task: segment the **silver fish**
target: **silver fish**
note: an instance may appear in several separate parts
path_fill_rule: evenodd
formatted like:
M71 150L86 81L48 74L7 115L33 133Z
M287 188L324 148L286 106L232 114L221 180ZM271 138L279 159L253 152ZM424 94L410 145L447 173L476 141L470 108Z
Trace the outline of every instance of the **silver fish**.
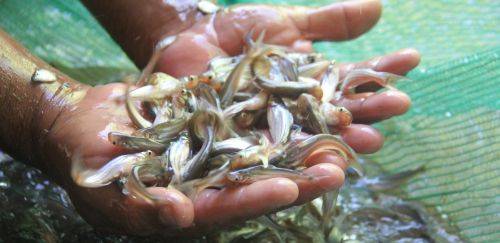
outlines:
M108 135L108 140L114 145L133 150L151 150L157 152L161 152L166 149L167 145L148 138L134 136L118 132L110 132Z
M273 158L270 164L278 164L283 167L287 167L294 168L303 163L306 158L314 153L325 152L330 151L338 153L348 164L353 163L358 160L356 154L351 147L344 142L341 137L333 135L327 134L319 134L310 137L303 141L298 142L289 144L285 150L284 156Z
M351 113L347 108L340 106L336 106L332 104L329 102L323 102L319 107L319 111L324 119L325 119L325 121L328 126L339 127L344 127L348 126L352 123L353 117Z
M127 178L127 182L124 184L124 188L129 196L135 199L144 201L152 205L157 205L162 204L162 205L170 203L170 201L157 196L153 195L146 190L146 186L142 181L142 177L146 174L161 174L162 172L160 167L151 165L137 165L133 167L131 172Z
M315 134L326 133L330 133L326 119L320 111L320 106L319 108L318 100L312 96L308 94L301 94L297 100L297 113L295 114L298 122L304 127L311 131Z
M315 78L319 76L325 72L328 68L331 62L329 61L320 61L309 64L303 65L298 67L299 75L300 76L304 77Z
M280 102L275 99L271 99L268 106L267 115L267 119L269 127L269 131L271 135L273 142L276 145L280 144L284 144L288 141L290 132L294 121L293 116L287 108Z
M214 145L211 155L215 156L221 154L225 154L234 153L248 148L252 146L258 145L258 141L256 137L252 136L246 136L248 137L230 138L219 142L215 142Z
M160 100L173 95L174 94L181 91L182 87L181 82L177 79L164 73L154 73L150 79L153 80L148 82L152 84L150 84L140 87L131 91L129 95L132 98L143 101L149 101Z
M252 98L248 99L248 100L236 103L224 109L223 113L223 117L226 118L230 118L234 116L236 114L242 111L252 111L261 109L265 107L267 103L269 96L270 95L266 92L262 91L256 95Z
M114 181L121 177L128 176L133 166L139 164L144 163L154 157L153 151L145 151L139 153L122 155L115 158L106 163L104 166L98 169L89 169L84 166L80 156L74 156L73 158L71 170L71 175L75 183L80 186L92 188L102 187L108 185Z
M339 83L339 68L333 60L329 65L326 71L321 80L321 87L323 92L323 96L321 102L324 103L328 103L332 100L333 100L336 89Z
M187 162L192 153L190 140L187 132L184 132L179 135L179 138L171 143L166 153L166 154L171 165L174 173L174 182L178 184L181 180L181 174L182 168Z
M349 94L353 92L354 88L363 84L370 82L375 82L381 86L391 89L395 89L394 85L397 81L405 78L405 77L390 73L383 72L379 72L369 69L356 69L349 72L346 76L342 82L340 86L340 91L341 95ZM341 97L335 97L338 99Z
M225 82L220 93L221 100L221 104L224 108L228 106L232 103L234 96L241 84L241 83L248 82L251 78L250 67L255 57L268 50L264 48L255 47L251 48L245 56L232 71Z
M248 168L230 172L227 175L228 180L234 183L239 184L250 184L262 180L279 177L287 178L292 180L299 181L301 180L310 181L314 179L312 176L299 171L289 169L274 167L276 166L270 166L266 168L263 166L256 166Z
M126 104L126 108L130 118L135 125L140 128L144 128L152 126L152 123L148 120L142 116L133 103L133 101L130 96L130 86L127 87L127 88L125 100Z
M185 129L188 123L188 119L185 117L181 118L176 118L166 122L153 126L146 128L140 129L133 133L133 135L138 136L144 137L162 143L164 143L172 139L178 135L181 131Z
M215 135L217 131L217 117L213 113L198 111L193 116L190 122L191 123L190 128L197 137L204 139L203 143L200 149L197 154L192 157L185 165L181 170L182 181L192 180L200 177L203 173L207 161L215 140Z
M263 55L259 55L252 64L252 72L255 76L254 84L258 87L266 91L271 94L289 97L294 98L298 97L301 93L309 93L318 99L321 99L322 95L322 91L320 86L318 82L312 81L283 82L270 79L271 64L268 58Z

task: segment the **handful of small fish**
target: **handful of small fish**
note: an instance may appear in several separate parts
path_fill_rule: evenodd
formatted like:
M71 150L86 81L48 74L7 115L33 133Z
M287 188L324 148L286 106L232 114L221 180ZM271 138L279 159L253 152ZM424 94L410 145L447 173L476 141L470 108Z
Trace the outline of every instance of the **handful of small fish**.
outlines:
M117 181L124 188L123 192L129 196L141 199L153 204L160 203L162 199L149 194L146 187L159 186L175 188L192 198L204 188L222 188L236 186L275 177L285 177L293 181L318 179L304 172L304 160L313 154L328 151L336 153L349 163L356 162L356 153L335 133L352 123L352 115L346 108L337 106L331 103L355 92L357 86L370 82L375 82L384 87L394 89L392 85L401 76L364 69L351 70L340 80L339 67L336 62L327 60L319 53L297 53L283 47L263 43L264 32L254 41L249 33L247 39L244 54L232 57L217 57L211 60L205 73L178 78L160 72L151 73L160 52L174 41L175 37L167 38L155 52L133 88L129 85L124 99L127 111L137 129L133 133L109 132L108 139L113 145L128 149L131 153L114 158L100 169L85 168L81 162L73 161L72 176L76 183L85 187L101 187ZM302 131L312 135L305 135Z

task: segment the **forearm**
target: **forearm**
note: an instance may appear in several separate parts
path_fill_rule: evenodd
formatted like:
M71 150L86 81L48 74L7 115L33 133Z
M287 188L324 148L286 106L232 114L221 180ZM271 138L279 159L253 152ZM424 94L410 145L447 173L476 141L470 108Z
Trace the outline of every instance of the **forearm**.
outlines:
M162 37L176 34L181 31L192 26L196 20L202 17L201 13L197 11L197 6L198 0L185 0L175 1L153 0L144 1L130 0L108 0L104 1L92 0L81 0L105 28L136 64L141 69L147 62L155 45Z
M15 158L32 164L38 167L43 167L37 159L40 145L61 110L78 100L75 91L85 87L80 85L32 55L24 48L0 29L0 149L6 152ZM42 83L36 84L31 82L31 78L36 69L46 69L57 74L57 81L50 83Z

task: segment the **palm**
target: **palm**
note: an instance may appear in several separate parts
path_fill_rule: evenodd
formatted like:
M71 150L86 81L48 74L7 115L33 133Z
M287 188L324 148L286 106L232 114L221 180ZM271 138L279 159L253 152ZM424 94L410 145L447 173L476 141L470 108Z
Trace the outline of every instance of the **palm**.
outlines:
M343 183L345 164L339 157L329 154L323 154L309 159L307 173L321 176L320 180L307 183L295 183L287 179L275 178L236 188L228 188L221 191L206 189L192 202L176 190L161 188L149 188L150 192L160 197L168 198L173 204L153 206L124 197L115 184L99 189L86 189L76 186L70 179L63 182L80 212L92 223L98 227L124 232L139 233L165 232L164 227L188 227L197 230L244 220L295 204L299 204L312 199L327 191L340 187ZM366 16L356 17L357 7L346 4L343 8L334 5L318 10L291 8L277 8L265 6L247 6L239 7L228 13L220 13L214 18L209 16L189 29L179 34L177 41L164 52L156 69L178 76L203 72L209 60L215 56L236 55L242 51L244 35L252 29L257 33L266 30L266 42L288 46L299 51L312 51L312 40L323 39L339 40L356 37L373 26L380 14L380 5L376 0L361 4ZM90 88L86 98L80 102L75 110L67 110L57 119L52 135L57 144L61 144L69 151L77 151L83 155L87 166L95 168L101 166L112 158L125 152L109 143L106 138L107 132L115 130L124 131L133 129L123 105L111 97L124 92L124 85L112 84L105 86ZM344 100L340 102L351 110L357 120L371 122L403 113L410 106L407 95L397 92L376 95L366 99ZM418 55L413 51L397 53L359 64L346 64L341 68L345 71L356 66L366 67L403 74L412 69L418 62ZM382 136L368 125L353 125L341 133L344 138L357 152L374 152L382 146ZM69 162L66 155L53 155L49 160Z
M77 186L71 181L62 182L66 187L75 205L82 215L94 225L101 228L116 231L149 233L159 231L165 223L157 216L164 214L171 218L184 221L167 222L166 224L186 226L191 225L192 218L195 212L197 227L203 228L216 223L222 225L230 221L246 219L294 202L298 196L298 186L290 180L277 178L238 188L218 190L205 190L192 202L182 194L174 190L162 188L151 188L150 192L175 202L174 204L156 207L137 201L132 200L122 195L119 187L115 184L97 189L88 189ZM117 131L128 132L134 129L122 102L119 98L125 90L125 84L110 84L89 89L85 98L73 109L67 109L59 116L51 130L51 139L56 144L64 146L64 151L72 151L81 155L86 166L90 168L99 168L113 158L126 152L108 142L107 133L111 131ZM307 192L300 200L304 201L318 195L327 188L340 186L342 182L342 170L332 165L322 165L312 169L309 173L319 175L327 175L313 184L303 186L309 188ZM58 161L64 160L64 165L71 164L71 156L56 154L51 154L47 160ZM255 206L263 196L273 203L267 205ZM247 197L239 197L244 193ZM219 214L224 210L226 214Z

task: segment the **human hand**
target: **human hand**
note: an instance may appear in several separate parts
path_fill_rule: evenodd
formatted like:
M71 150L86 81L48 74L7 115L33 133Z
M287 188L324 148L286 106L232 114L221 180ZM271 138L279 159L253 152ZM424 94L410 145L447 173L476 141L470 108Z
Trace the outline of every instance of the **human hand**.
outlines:
M176 190L161 188L149 188L150 193L169 200L171 204L153 206L125 197L116 185L95 189L83 188L66 179L64 184L79 212L91 223L101 229L138 234L165 233L176 233L180 231L200 231L245 220L289 206L309 201L325 192L339 188L343 182L346 163L337 156L330 154L320 154L306 161L310 167L305 173L321 176L320 180L307 183L297 183L281 178L270 179L245 186L220 190L206 189L192 201ZM380 17L380 3L376 1L360 1L335 4L315 10L296 7L242 6L233 8L230 12L219 12L216 17L208 16L190 28L179 34L177 41L164 52L157 69L178 76L200 73L206 68L208 60L217 55L233 55L241 53L244 35L252 29L257 33L265 29L267 33L265 43L285 45L300 51L312 51L311 41L320 39L339 40L354 38L371 28ZM89 168L98 168L111 159L126 152L107 142L107 132L117 130L126 132L132 129L130 121L122 104L116 102L113 96L123 94L124 88L122 84L112 84L88 89L86 97L73 109L65 109L57 119L49 135L53 142L71 153L79 150ZM370 123L404 113L410 105L409 98L403 93L396 91L388 91L366 98L366 94L338 101L352 112L356 121ZM341 74L355 67L362 67L399 74L404 74L416 66L419 60L418 52L406 50L358 64L343 64ZM383 137L369 125L355 124L341 131L344 140L360 153L373 153L382 146ZM48 156L49 161L60 161L63 168L68 171L69 160L67 154L55 153Z

